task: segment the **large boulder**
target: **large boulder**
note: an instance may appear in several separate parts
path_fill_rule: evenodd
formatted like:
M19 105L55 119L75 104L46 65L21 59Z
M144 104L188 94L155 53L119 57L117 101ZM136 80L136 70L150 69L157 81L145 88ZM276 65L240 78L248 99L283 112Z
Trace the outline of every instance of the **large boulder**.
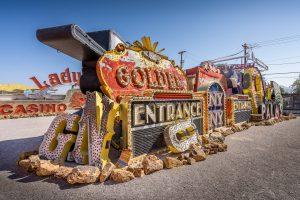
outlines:
M210 145L214 151L222 152L227 151L227 145L223 143L212 142Z
M239 132L245 129L244 128L242 125L242 123L236 123L238 124L233 124L231 128L234 132Z
M201 161L206 159L206 155L204 151L200 148L202 147L200 147L195 144L191 144L189 148L190 155L191 159L192 157L196 162Z
M184 153L180 153L178 157L177 157L180 161L187 160L187 159L189 156L189 152L182 152Z
M129 171L127 171L123 169L116 169L112 170L112 171L110 175L110 179L113 181L118 182L116 183L121 183L129 181L133 179L134 179L134 174Z
M133 173L135 177L143 177L145 175L143 165L143 160L145 159L146 155L147 154L143 154L143 155L133 158L129 161L129 162L127 170Z
M54 175L55 177L60 178L66 179L72 171L73 169L72 167L60 166L57 170Z
M30 161L30 165L28 169L29 172L32 172L37 170L37 169L40 165L40 161L41 161L38 155L32 155L28 157L29 161Z
M21 152L19 155L19 160L17 161L25 160L23 159L28 159L29 157L29 156L33 155L37 155L38 154L38 150L32 150L34 151Z
M240 125L245 129L249 129L252 125L252 123L249 123L245 122Z
M210 142L211 141L220 142L224 142L225 138L220 132L212 132L209 137Z
M162 169L163 169L163 161L158 158L154 155L149 155L145 157L142 163L145 174L150 174L156 171L158 171Z
M49 176L54 174L59 169L59 165L53 164L52 164L50 160L41 160L40 163L39 167L37 168L36 173L38 176Z
M127 171L131 172L136 177L143 177L145 174L144 169L139 167L132 166L128 166Z
M107 180L111 173L116 167L113 163L109 162L107 162L104 166L99 177L99 182L101 183Z
M172 169L170 168L178 167L183 165L183 161L180 160L176 158L172 157L166 157L164 160L165 165L167 169Z
M290 120L290 117L288 116L283 115L282 118L284 120Z
M18 165L27 171L29 171L30 165L30 160L28 159L22 159L24 160L20 160L18 163Z
M273 125L277 122L273 119L267 119L269 120L264 121L264 125L269 126Z
M202 144L209 144L210 143L209 138L210 137L206 134L204 135L202 135L201 140L202 140Z
M78 166L74 168L73 168L72 172L69 174L67 178L67 182L70 184L81 183L81 184L88 183L93 183L97 181L99 177L100 173L100 171L98 167L92 166Z
M195 163L197 161L193 158L189 157L187 159L187 164L191 165Z
M232 129L228 127L219 127L221 128L216 128L215 131L220 132L224 137L225 135L225 137L234 133Z

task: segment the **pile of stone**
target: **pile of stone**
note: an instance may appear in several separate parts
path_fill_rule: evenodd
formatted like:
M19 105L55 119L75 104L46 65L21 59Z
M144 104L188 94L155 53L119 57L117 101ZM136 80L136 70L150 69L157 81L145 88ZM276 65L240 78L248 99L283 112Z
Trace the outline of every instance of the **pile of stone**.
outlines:
M287 115L282 116L283 121L284 120L288 120L298 118L292 113L290 113Z
M197 162L203 161L208 157L206 156L222 152L227 151L227 145L224 143L225 137L232 134L249 128L253 125L271 125L286 120L294 119L296 116L290 115L277 119L271 119L259 122L251 123L246 122L235 124L229 127L219 127L209 134L198 136L199 143L195 144L191 144L187 151L178 154L168 153L164 156L159 152L160 158L155 155L146 155L146 154L133 158L128 162L128 166L120 168L109 162L105 163L101 170L97 167L93 166L82 165L74 167L69 167L65 166L61 163L57 163L49 160L44 160L40 158L37 151L25 152L21 153L18 161L18 165L27 171L36 173L39 176L52 176L64 179L70 184L85 184L98 182L102 183L107 180L111 180L118 183L126 182L132 180L137 177L142 177L166 168L167 170L185 165L191 165Z
M227 150L227 145L223 143L224 141L222 134L222 139L218 138L220 135L213 134L210 136L199 136L202 143L202 145L198 144L191 144L189 149L185 152L177 154L169 153L160 159L155 155L147 155L145 154L134 158L129 161L128 166L121 168L116 167L113 163L109 162L104 164L101 170L97 167L93 166L81 165L74 167L68 167L58 163L48 160L44 160L40 158L37 151L21 153L18 165L27 171L36 173L39 176L52 176L64 179L70 184L84 184L100 182L101 183L107 180L111 180L118 183L121 183L129 181L137 177L143 177L144 175L148 175L163 169L170 169L186 165L191 165L197 162L205 160L207 156L219 152L223 152Z

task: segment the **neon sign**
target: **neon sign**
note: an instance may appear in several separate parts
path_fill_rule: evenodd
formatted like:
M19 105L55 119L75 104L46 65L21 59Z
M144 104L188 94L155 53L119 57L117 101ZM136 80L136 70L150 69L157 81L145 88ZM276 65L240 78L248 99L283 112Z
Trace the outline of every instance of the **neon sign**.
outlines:
M70 72L69 68L66 68L65 71L60 73L61 74L53 73L48 75L48 83L47 81L43 81L43 83L42 83L34 76L30 78L38 87L41 90L43 90L50 87L54 87L60 85L72 83L75 85L78 85L80 80L81 74L80 72Z

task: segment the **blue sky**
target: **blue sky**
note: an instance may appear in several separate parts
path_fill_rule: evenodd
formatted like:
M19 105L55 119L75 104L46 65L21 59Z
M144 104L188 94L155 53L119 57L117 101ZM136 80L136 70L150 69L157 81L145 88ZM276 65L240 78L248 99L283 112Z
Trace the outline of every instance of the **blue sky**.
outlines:
M29 77L36 75L39 79L46 80L49 73L54 72L61 72L67 66L76 71L80 70L81 63L38 42L35 36L35 29L73 23L77 24L87 31L93 31L105 29L115 29L125 41L131 42L145 35L149 36L155 41L159 41L159 46L166 48L165 54L179 63L179 50L186 50L191 53L186 55L185 68L197 65L200 61L228 55L241 49L241 44L245 42L251 43L300 34L300 1L257 1L253 0L249 1L229 1L214 0L200 1L178 0L168 1L145 1L141 0L113 1L54 1L17 1L11 0L6 2L0 1L0 21L1 27L0 37L1 51L0 56L1 60L0 67L0 83L16 82L33 85ZM300 40L293 43L259 48L255 50L256 56L266 63L299 62L300 57L282 60L275 60L287 57L300 56ZM281 72L300 71L300 64L296 65L273 65L267 73ZM288 86L294 81L296 74L280 76L288 78L278 78L279 75L273 76L276 81L283 85Z

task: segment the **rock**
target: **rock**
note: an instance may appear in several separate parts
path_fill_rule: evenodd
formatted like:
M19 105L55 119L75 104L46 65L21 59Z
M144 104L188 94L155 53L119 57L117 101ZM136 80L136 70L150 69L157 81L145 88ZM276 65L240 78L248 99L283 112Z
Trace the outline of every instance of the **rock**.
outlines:
M28 169L29 173L30 172L36 171L40 164L40 159L38 155L32 155L27 158L30 160L30 165Z
M273 125L275 124L275 120L273 119L269 119L265 121L264 120L264 125L268 126Z
M225 135L225 137L234 133L231 128L227 127L221 127L214 130L218 132L220 132L224 137Z
M209 141L209 136L207 135L202 135L202 142L203 144L207 144L211 141Z
M189 157L189 153L187 152L183 153L180 153L179 157L178 155L178 160L182 160L180 161L185 160Z
M61 178L66 179L72 171L73 169L72 167L60 166L56 172L55 172L54 176L58 178Z
M167 169L172 169L170 168L178 167L183 165L183 162L182 161L177 159L178 158L171 157L167 157L164 159L164 163Z
M197 161L193 158L189 158L191 157L187 158L187 164L191 165L195 163Z
M38 151L36 150L32 150L34 151L22 152L19 154L19 161L22 160L30 158L28 157L32 155L37 155L38 153Z
M183 165L185 165L189 164L187 160L185 159L182 160Z
M212 143L207 146L211 146L207 148L209 148L215 152L223 152L227 150L227 145L223 143L215 142L210 142Z
M129 160L128 165L129 166L134 166L132 165L137 166L142 166L142 163L146 156L146 154L144 154L133 158Z
M28 159L23 159L24 160L20 160L18 163L18 165L27 171L29 170L30 164L30 160Z
M243 126L242 126L242 123L237 123L237 124L234 124L232 125L233 129L232 130L235 132L240 132L240 131L244 130ZM233 130L233 129L235 129ZM234 131L235 130L235 131Z
M259 121L261 122L255 122L254 125L257 126L261 126L265 125L263 121Z
M150 174L156 171L162 170L163 168L163 161L158 158L154 155L149 155L145 157L142 163L145 174Z
M128 171L132 173L134 173L132 174L136 177L143 177L145 174L143 168L140 168L128 167L127 170Z
M142 177L146 174L144 172L143 161L146 157L146 154L143 154L143 155L133 158L129 161L128 167L127 170L134 174L135 177Z
M297 117L292 113L289 114L289 119L296 119Z
M216 142L212 142L207 146L210 146L211 149L218 149L219 145L220 144Z
M244 129L248 129L253 125L250 123L244 122L243 124L242 122L242 126Z
M211 150L209 150L209 155L216 154L217 152L217 150L213 149Z
M98 167L92 166L78 166L74 168L73 168L72 172L68 175L67 180L67 182L71 184L80 183L93 183L97 181L99 177L100 173L100 171Z
M133 179L134 179L134 174L129 171L128 171L121 169L116 169L112 170L110 177L111 180L117 182L117 183L121 183L129 181Z
M59 165L52 164L50 160L41 160L40 163L39 167L37 168L36 173L39 176L48 176L52 175L59 169Z
M209 155L210 154L210 150L205 148L203 151L204 151L206 155Z
M217 142L224 142L225 138L220 132L212 132L209 137L209 140Z
M99 178L99 182L101 183L107 180L111 173L113 169L117 168L116 167L113 163L109 162L107 162L104 166L102 170Z
M191 156L194 160L195 159L196 162L201 161L206 159L206 155L204 151L198 146L194 144L191 144L189 149L190 153L190 158Z
M227 145L223 143L217 143L217 149L215 149L219 152L222 152L227 151Z
M291 118L288 116L284 116L283 114L282 119L285 120L289 120Z

